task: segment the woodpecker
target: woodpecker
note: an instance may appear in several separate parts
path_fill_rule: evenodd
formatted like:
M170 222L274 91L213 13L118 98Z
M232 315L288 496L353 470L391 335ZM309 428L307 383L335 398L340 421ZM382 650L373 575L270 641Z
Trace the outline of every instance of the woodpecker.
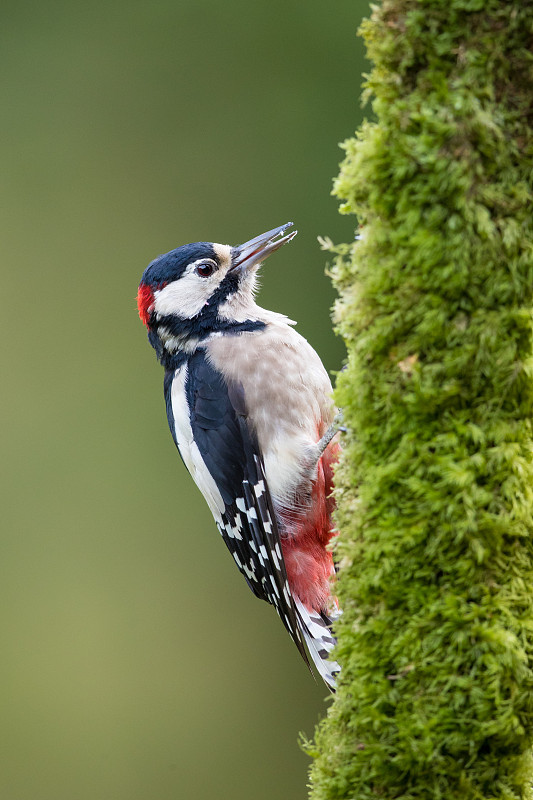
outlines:
M235 247L209 242L188 243L154 259L144 271L137 295L139 314L148 331L148 338L165 370L164 391L169 428L184 463L202 493L233 559L255 596L273 605L303 658L310 668L308 653L329 689L334 690L339 665L328 658L335 642L330 626L340 612L331 585L335 569L328 544L333 536L332 468L339 455L331 383L319 357L286 316L259 307L254 300L259 266L267 257L297 236L290 222Z

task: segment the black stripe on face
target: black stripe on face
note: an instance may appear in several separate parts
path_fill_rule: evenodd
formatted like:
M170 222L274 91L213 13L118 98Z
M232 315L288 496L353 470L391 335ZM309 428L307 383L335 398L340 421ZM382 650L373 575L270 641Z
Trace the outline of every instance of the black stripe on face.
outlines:
M196 339L198 344L212 333L228 332L238 333L261 330L265 327L265 323L257 320L246 320L242 322L234 322L230 320L221 319L215 314L206 314L202 313L191 318L182 318L172 314L161 316L157 322L157 327L165 327L170 335L186 342L187 339Z
M238 333L259 331L267 327L264 322L256 320L245 320L241 322L235 322L229 319L219 317L218 311L221 304L238 289L239 279L237 275L227 274L201 311L193 317L182 317L177 314L158 315L152 310L149 323L149 340L156 351L158 360L167 369L178 368L189 356L192 350L187 346L192 342L196 348L212 333ZM170 337L176 341L167 347L163 342ZM165 329L164 334L160 334L160 329Z

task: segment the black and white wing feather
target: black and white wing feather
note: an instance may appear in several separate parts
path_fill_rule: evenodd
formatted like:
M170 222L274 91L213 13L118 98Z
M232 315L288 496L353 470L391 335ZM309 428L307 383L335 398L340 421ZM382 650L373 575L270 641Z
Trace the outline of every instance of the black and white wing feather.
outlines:
M198 349L182 368L165 376L165 391L169 423L173 436L185 463L209 504L220 532L237 565L254 594L274 606L305 661L309 665L294 600L289 588L276 518L255 433L249 425L242 386L227 383L224 378L210 363L204 350Z

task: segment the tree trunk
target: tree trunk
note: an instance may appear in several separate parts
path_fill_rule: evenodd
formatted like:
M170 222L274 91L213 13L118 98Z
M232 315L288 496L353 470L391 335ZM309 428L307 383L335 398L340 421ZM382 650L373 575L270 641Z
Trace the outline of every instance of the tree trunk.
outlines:
M533 3L529 0L384 0L361 27L374 68L367 83L377 121L366 125L349 141L335 188L344 212L357 214L362 238L335 248L334 278L340 294L335 317L349 349L349 367L340 375L336 392L348 428L343 459L337 472L339 596L344 613L337 627L342 671L338 693L317 732L311 776L313 800L526 798L531 796L533 719L533 446L532 435L533 385L532 311L533 307L533 135Z

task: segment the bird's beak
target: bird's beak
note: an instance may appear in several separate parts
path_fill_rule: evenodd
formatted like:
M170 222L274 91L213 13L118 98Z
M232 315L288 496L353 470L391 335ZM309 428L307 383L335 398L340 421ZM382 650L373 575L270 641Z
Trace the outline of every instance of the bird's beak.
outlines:
M279 227L273 229L254 238L238 246L232 248L231 256L232 260L230 271L243 274L251 268L259 264L271 254L290 241L296 236L298 230L294 230L283 237L284 232L295 223L289 222Z

